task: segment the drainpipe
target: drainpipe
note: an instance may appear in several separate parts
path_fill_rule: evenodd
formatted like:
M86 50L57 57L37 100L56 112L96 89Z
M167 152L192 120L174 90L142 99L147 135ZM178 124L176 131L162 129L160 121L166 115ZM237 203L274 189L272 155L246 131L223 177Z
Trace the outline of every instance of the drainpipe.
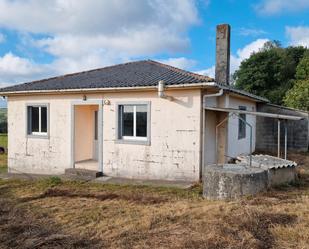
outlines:
M211 94L206 94L202 97L204 98L203 101L203 105L207 104L206 103L206 98L212 97L216 97L224 95L223 94L223 89L219 89L221 90L217 93Z
M158 83L158 97L161 98L167 99L171 101L173 100L173 97L171 96L167 96L165 93L165 82L162 80L161 79Z
M202 108L202 126L201 133L202 141L202 159L201 168L200 173L201 171L200 178L202 178L204 166L205 166L205 133L206 117L204 108L206 105L206 99L212 97L217 97L222 96L224 92L223 89L220 89L219 92L212 94L205 94L203 95Z

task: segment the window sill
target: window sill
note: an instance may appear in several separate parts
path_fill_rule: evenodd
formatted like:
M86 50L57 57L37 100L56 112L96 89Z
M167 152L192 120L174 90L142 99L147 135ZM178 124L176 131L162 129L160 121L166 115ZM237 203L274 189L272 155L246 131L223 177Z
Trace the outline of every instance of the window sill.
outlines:
M29 134L28 133L27 138L32 138L45 139L49 139L49 135L47 134Z
M142 145L148 145L149 147L150 143L150 140L139 140L129 139L131 140L127 139L119 139L115 140L115 143L118 144L127 144Z

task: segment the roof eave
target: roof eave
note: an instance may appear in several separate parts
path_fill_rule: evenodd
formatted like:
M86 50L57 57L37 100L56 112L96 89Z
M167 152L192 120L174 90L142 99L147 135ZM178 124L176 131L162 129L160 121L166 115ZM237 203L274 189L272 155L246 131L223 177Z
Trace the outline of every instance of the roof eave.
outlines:
M45 94L66 93L81 93L102 92L124 91L135 91L156 90L158 86L133 86L131 87L120 87L98 88L86 88L68 89L64 89L44 90L40 90L18 91L8 91L0 92L0 96L20 95L33 94ZM201 82L197 83L189 83L179 84L165 85L166 89L180 89L184 88L189 89L203 88L216 87L216 86L215 82Z

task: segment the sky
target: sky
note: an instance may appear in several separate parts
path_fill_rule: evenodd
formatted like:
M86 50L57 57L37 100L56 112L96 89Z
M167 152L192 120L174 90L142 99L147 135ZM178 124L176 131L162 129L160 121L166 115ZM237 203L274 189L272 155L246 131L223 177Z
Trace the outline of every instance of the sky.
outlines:
M231 68L232 74L239 66L241 61L249 57L251 53L259 50L267 40L279 40L284 47L292 45L301 45L309 47L309 0L258 0L254 1L232 0L96 0L0 0L0 87L21 83L43 78L137 60L152 59L187 70L207 75L214 77L215 51L215 32L217 24L227 23L231 25Z

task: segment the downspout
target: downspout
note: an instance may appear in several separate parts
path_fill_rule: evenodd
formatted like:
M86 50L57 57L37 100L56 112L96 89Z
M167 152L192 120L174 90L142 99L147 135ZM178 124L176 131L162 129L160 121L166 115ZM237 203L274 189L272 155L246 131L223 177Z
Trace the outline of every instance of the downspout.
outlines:
M167 96L165 93L165 82L162 80L161 79L158 83L158 97L161 98L167 99L171 101L173 101L173 97L171 96Z
M205 167L205 141L206 137L205 136L205 132L206 118L205 111L204 107L206 106L206 99L212 97L217 97L222 96L224 92L223 89L220 89L219 92L212 94L205 94L203 95L202 106L202 127L201 131L202 143L201 141L202 146L201 155L202 153L202 158L200 168L200 180L202 180L204 165Z

